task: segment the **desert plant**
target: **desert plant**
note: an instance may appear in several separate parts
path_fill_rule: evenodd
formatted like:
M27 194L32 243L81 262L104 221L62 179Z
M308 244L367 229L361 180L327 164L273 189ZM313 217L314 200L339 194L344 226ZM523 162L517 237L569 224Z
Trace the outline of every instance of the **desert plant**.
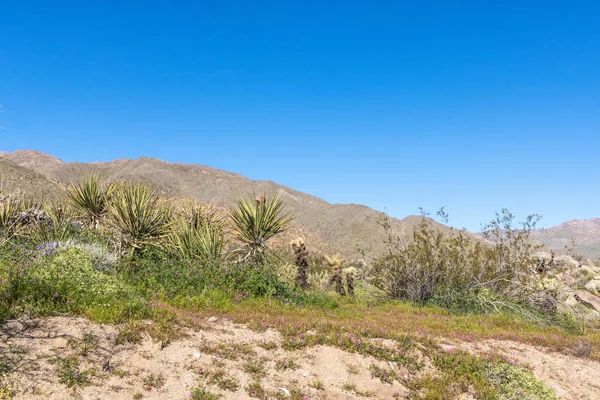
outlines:
M303 238L298 238L290 242L295 255L295 264L297 267L296 284L304 290L308 289L308 279L307 275L308 269L308 252L305 245Z
M217 260L221 259L226 242L224 234L224 223L217 216L211 207L203 207L192 204L188 204L182 207L181 213L173 231L169 238L170 244L181 257L187 259L197 259L205 261Z
M354 267L350 267L343 270L343 271L345 278L348 296L354 296L356 270Z
M86 223L95 228L99 227L100 221L104 218L108 211L108 206L109 198L113 185L107 185L103 184L102 180L98 174L85 175L81 183L77 184L73 183L66 191L66 197L80 218L82 218Z
M388 233L386 241L389 247L389 253L375 261L371 274L371 279L374 284L387 292L390 297L395 298L407 299L422 305L435 295L444 293L451 296L461 293L491 293L506 298L526 300L532 292L533 264L532 254L536 247L529 238L536 221L536 216L530 216L519 230L513 229L511 225L513 216L504 209L487 227L485 232L488 237L492 236L497 240L494 244L468 236L464 230L450 229L447 233L433 227L429 218L425 214L408 239L398 237L390 233L390 225L384 217L383 225ZM488 307L495 308L494 299L479 299L484 302L489 301Z
M13 198L8 197L0 201L0 245L11 239L18 231L19 225L17 219L17 215L22 209L22 202Z
M325 254L325 259L328 264L331 268L332 271L329 282L329 286L334 285L336 292L342 295L345 295L342 279L342 265L344 261L341 257L337 256L330 257Z
M87 254L91 260L92 266L96 271L103 272L111 272L116 271L119 260L119 254L109 250L106 246L95 243L90 244L80 244L76 246Z
M139 184L128 182L118 184L113 190L109 204L108 220L115 233L119 247L128 249L131 255L143 245L159 245L161 240L168 236L172 223L170 205L160 199L156 191L147 184Z
M261 264L264 260L265 254L268 248L267 242L275 236L287 230L293 218L288 212L284 213L283 208L284 205L280 195L274 197L270 197L259 195L255 199L244 197L238 198L236 205L228 209L229 219L233 238L242 244L241 248L236 250L244 260L250 259Z
M70 210L61 206L55 206L44 202L41 208L31 207L20 215L30 214L23 218L29 220L27 228L23 231L33 242L42 243L63 242L80 237L82 233L80 227L73 221Z

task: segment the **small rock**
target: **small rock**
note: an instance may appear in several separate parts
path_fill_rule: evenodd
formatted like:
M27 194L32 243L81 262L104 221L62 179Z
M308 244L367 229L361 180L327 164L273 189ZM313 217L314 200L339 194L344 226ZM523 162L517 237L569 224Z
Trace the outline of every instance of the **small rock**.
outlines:
M208 322L213 323L219 320L218 319L218 318L214 316L213 316L209 318L208 317Z
M59 339L55 339L55 347L58 348L63 349L67 347L68 347L68 340L64 338L57 338Z
M575 306L578 302L574 295L571 294L565 301L565 304L569 306Z
M153 347L158 350L162 350L164 348L164 344L163 341L158 341L160 342L155 343Z
M291 394L289 390L288 389L281 387L283 388L279 388L279 390L281 390L285 395L289 397L290 395L291 397Z
M194 352L193 354L196 359L199 359L201 356L202 355L198 352Z

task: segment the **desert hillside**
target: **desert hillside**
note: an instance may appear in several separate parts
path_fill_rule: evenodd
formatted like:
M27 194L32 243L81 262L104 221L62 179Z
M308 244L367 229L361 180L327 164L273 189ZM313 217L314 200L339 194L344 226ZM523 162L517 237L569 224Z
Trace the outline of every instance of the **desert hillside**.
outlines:
M255 193L281 193L286 205L296 217L295 227L291 234L304 236L310 245L323 252L339 253L349 258L365 257L370 259L382 254L385 248L383 241L383 231L379 223L383 214L368 207L356 204L331 204L319 198L270 181L251 180L241 175L213 168L208 166L166 162L155 158L121 159L109 162L67 163L51 155L32 150L21 150L10 153L0 151L0 174L2 178L4 192L19 191L39 197L58 198L63 188L70 183L80 181L85 174L96 173L109 180L124 179L152 184L163 196L192 198L221 207L232 204L239 195ZM600 259L600 218L595 218L588 220L574 220L534 233L534 237L548 249L563 252L568 248L587 258ZM400 220L391 217L390 222L395 232L401 235L410 233L421 217L410 216ZM446 226L434 222L441 230L448 230Z
M600 218L594 218L587 220L572 220L551 228L535 232L534 237L551 249L562 250L572 248L577 254L594 259L600 259Z
M206 166L171 163L156 159L144 157L135 160L121 159L110 162L78 163L66 163L53 156L32 150L23 150L10 153L0 153L0 157L10 162L2 161L12 169L7 169L6 175L13 181L19 177L29 176L28 180L37 179L30 185L19 186L22 191L32 190L35 195L45 187L48 192L55 193L59 190L57 186L65 186L72 182L77 182L87 173L98 173L107 180L125 179L149 183L158 189L163 196L195 198L201 202L224 206L232 204L239 195L255 193L281 193L286 205L294 214L296 229L301 230L302 234L309 237L309 242L329 252L338 252L349 258L362 257L361 249L367 258L378 256L384 251L383 230L379 224L381 213L365 206L353 204L331 204L317 197L297 191L271 181L258 181L249 179L241 175L220 170ZM413 226L420 222L420 217L411 216L402 220L391 219L392 228L399 234L411 233ZM439 228L448 229L440 224Z

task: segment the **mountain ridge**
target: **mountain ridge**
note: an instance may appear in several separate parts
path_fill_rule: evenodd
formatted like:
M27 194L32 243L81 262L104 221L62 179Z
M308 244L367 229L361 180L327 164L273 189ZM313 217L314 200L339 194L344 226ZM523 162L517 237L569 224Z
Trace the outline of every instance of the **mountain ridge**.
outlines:
M45 185L48 197L56 197L58 192L72 182L80 181L85 174L98 173L107 180L125 179L152 184L164 197L191 198L220 207L233 204L239 196L253 193L281 194L287 207L295 214L298 232L315 236L315 240L330 245L330 250L351 258L365 256L370 259L385 252L384 233L379 223L384 214L365 205L350 203L330 203L323 199L294 189L270 180L254 180L239 174L204 165L165 161L157 158L143 156L136 159L122 158L113 161L77 162L66 162L54 156L35 150L18 150L13 152L0 152L0 172L4 175L15 174L36 183L29 189L37 195ZM534 237L551 249L560 251L570 247L571 239L575 240L574 251L586 257L600 259L600 217L587 220L571 220L557 226L534 232ZM401 235L409 234L415 225L420 222L422 217L413 215L401 219L389 218L394 233ZM439 229L448 230L452 228L433 221ZM17 183L13 178L12 183L13 189L17 187Z

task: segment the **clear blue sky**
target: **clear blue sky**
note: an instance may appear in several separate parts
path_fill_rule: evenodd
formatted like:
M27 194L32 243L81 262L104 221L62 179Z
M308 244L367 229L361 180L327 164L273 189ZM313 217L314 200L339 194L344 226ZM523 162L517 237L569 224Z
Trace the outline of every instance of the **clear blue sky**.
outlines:
M45 1L5 0L0 7L0 118L0 150L37 149L70 161L104 161L145 155L171 161L203 164L240 173L254 179L270 179L335 203L362 203L400 218L418 212L419 205L433 212L442 205L451 213L451 224L476 230L504 206L520 217L539 212L546 227L574 218L600 217L600 3L596 1L292 1Z

